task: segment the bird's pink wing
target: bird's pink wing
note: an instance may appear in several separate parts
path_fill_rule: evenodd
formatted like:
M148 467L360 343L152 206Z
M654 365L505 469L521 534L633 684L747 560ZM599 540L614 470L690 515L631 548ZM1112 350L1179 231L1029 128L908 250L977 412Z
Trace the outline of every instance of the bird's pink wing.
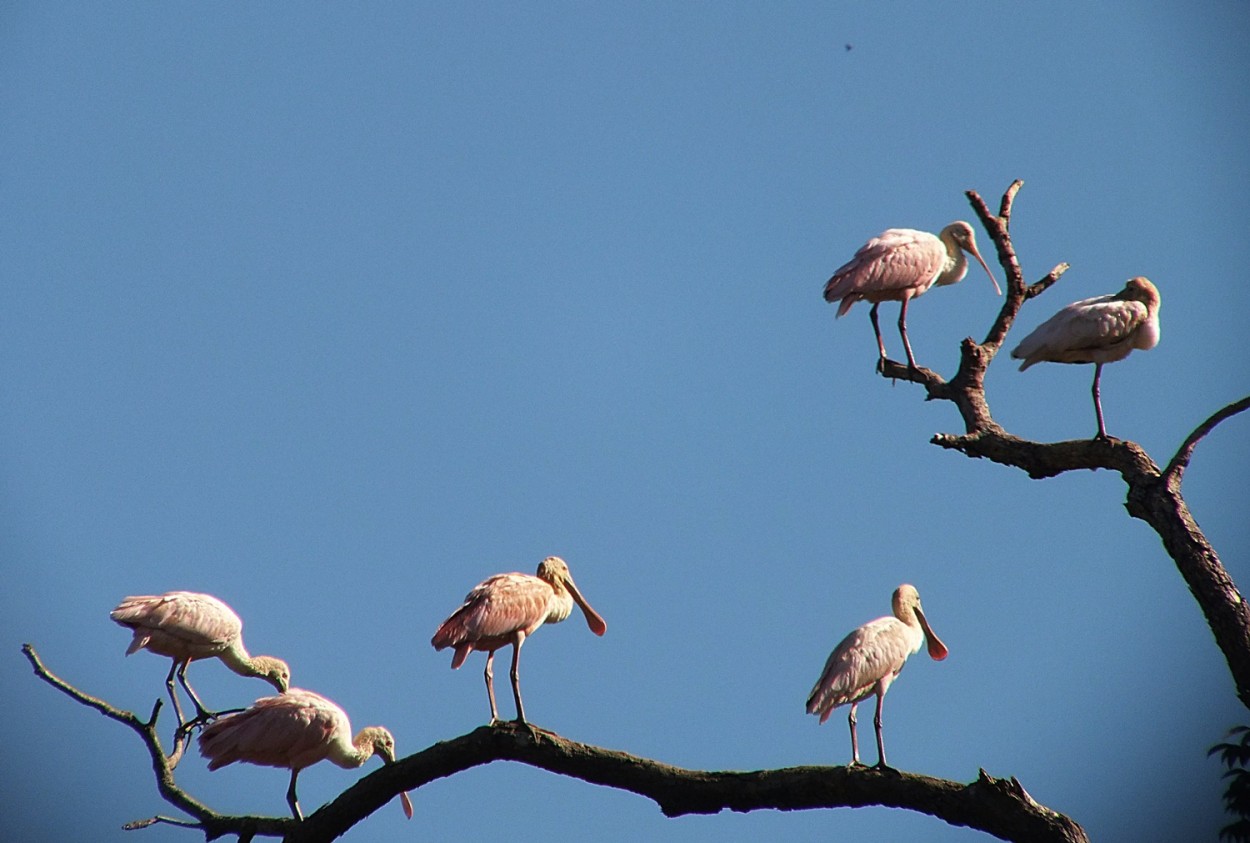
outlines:
M432 641L436 649L484 639L494 639L512 635L516 630L530 629L539 624L546 618L552 590L548 584L534 576L517 573L496 575L482 582L468 594L464 604L440 626Z
M122 625L158 631L193 646L201 647L224 646L241 634L242 622L229 606L212 596L188 592L172 592L164 595L127 597L109 614L112 619ZM143 644L132 644L132 652Z
M808 698L807 709L809 713L822 712L822 723L834 707L857 700L870 693L877 682L898 670L910 654L905 625L895 617L886 616L859 627L842 640L829 656L821 675Z
M260 765L301 769L325 758L332 743L345 735L350 742L350 723L341 709L313 692L291 689L285 694L259 699L245 711L220 718L206 726L199 738L200 752L209 762L210 771L238 761Z
M1136 301L1119 299L1113 296L1101 296L1072 303L1061 310L1029 334L1012 352L1012 357L1025 360L1021 370L1043 360L1055 360L1059 362L1094 362L1088 356L1094 352L1124 341L1150 317L1146 305Z
M896 293L918 285L918 280L931 283L942 267L947 257L946 250L940 239L928 233L907 229L890 229L866 242L850 261L836 271L826 285L824 295L827 301L843 301L838 313L842 316L854 301L866 298L871 299L874 293Z

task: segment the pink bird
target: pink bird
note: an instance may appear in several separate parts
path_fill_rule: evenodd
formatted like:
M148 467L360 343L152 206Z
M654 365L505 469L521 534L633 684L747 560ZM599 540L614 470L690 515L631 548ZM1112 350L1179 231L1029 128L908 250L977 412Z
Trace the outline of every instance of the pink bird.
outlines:
M350 721L341 708L321 695L304 689L292 688L282 695L262 698L242 712L225 716L209 724L199 736L200 754L209 760L209 771L237 762L291 769L287 801L296 819L303 820L296 791L297 777L302 769L326 759L345 769L359 768L376 753L386 765L396 761L394 738L388 730L379 726L366 727L352 739ZM414 813L408 792L400 791L401 808L410 820Z
M887 768L882 733L882 707L885 694L902 669L908 657L919 650L922 642L927 644L928 653L935 661L945 659L949 650L931 629L924 615L917 590L905 583L896 589L892 598L893 615L880 618L863 625L845 637L829 656L821 676L811 691L806 706L808 714L819 714L822 725L839 705L850 703L849 722L853 755L852 766L860 765L856 728L856 709L860 702L875 694L877 698L874 722L879 759L877 768Z
M190 724L207 721L216 715L205 708L187 680L185 673L192 660L217 658L238 675L263 678L282 693L289 687L290 671L285 661L269 656L250 656L242 642L242 621L228 605L211 595L181 591L176 591L157 596L127 596L110 614L111 619L133 631L133 639L125 654L129 655L141 649L171 658L173 663L165 682L181 729L185 723L174 685L175 674L196 707L197 716Z
M824 286L824 299L829 302L841 301L836 317L844 316L855 302L863 300L873 302L869 313L879 348L878 371L883 371L887 357L878 324L877 311L882 301L901 301L901 309L898 324L910 369L917 369L906 331L906 318L909 301L923 294L933 285L950 285L962 280L968 269L964 251L974 256L987 272L997 293L1001 295L999 285L977 249L973 228L967 222L957 221L947 226L936 236L927 232L909 229L889 229L865 243L846 264L839 268Z
M1161 299L1157 289L1147 278L1138 276L1130 279L1119 293L1090 298L1069 304L1029 334L1011 353L1012 358L1022 359L1021 371L1039 362L1094 363L1095 371L1092 391L1098 426L1097 440L1108 440L1100 400L1100 377L1103 364L1124 359L1135 349L1148 350L1156 346L1160 336L1159 312Z
M490 705L492 725L499 721L493 688L492 664L495 651L510 643L513 648L510 676L517 712L517 722L526 723L519 686L519 655L525 639L545 623L559 623L570 616L574 602L580 607L591 630L601 637L606 631L606 623L581 595L572 578L567 565L561 558L551 556L538 565L537 577L520 573L497 574L483 581L469 592L463 605L441 624L431 641L436 650L452 647L456 650L450 667L457 670L474 649L488 653L484 673Z

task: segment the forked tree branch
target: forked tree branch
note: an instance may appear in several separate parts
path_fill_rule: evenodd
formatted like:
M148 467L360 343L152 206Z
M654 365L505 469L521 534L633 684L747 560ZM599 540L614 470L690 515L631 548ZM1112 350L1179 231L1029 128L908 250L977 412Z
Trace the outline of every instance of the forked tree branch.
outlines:
M170 756L165 754L155 727L162 703L158 698L149 721L144 721L131 712L119 709L74 687L48 670L31 644L22 645L22 650L38 677L71 698L128 727L138 735L148 749L158 790L164 800L193 817L195 821L159 816L126 824L127 829L143 828L160 822L200 829L210 841L228 834L237 834L241 842L250 840L256 835L283 837L296 822L290 819L222 815L200 803L176 785L173 770L185 747L184 742Z
M39 677L74 699L126 725L140 735L152 754L161 796L195 818L191 821L159 816L127 825L137 829L159 822L200 829L209 841L230 833L247 842L257 836L282 838L287 843L325 843L336 839L405 790L415 790L431 782L493 761L514 761L595 784L629 791L654 801L666 816L769 809L788 811L848 807L883 806L919 811L956 825L978 829L1005 840L1089 843L1083 829L1070 819L1035 802L1015 778L997 779L980 770L977 779L967 784L917 774L860 767L800 767L744 772L714 772L684 769L622 752L572 741L536 727L511 723L483 726L463 736L437 744L372 772L299 823L291 819L224 815L213 812L178 788L155 733L155 714L149 723L84 693L50 673L29 644L22 648Z
M1234 402L1208 418L1186 440L1163 472L1139 444L1126 440L1087 440L1041 443L1012 436L993 419L984 388L986 370L1002 346L1024 302L1044 293L1069 267L1063 262L1033 285L1025 285L1008 229L1013 202L1023 182L1017 180L1008 187L996 216L974 190L965 194L995 246L1007 279L1006 300L982 344L968 338L961 343L960 367L949 381L929 369L909 370L906 366L887 360L882 373L887 378L916 382L926 389L926 400L949 400L957 406L965 426L964 434L937 433L930 441L938 446L1021 469L1037 480L1070 471L1108 469L1119 473L1127 485L1126 508L1130 516L1146 521L1158 534L1199 605L1226 660L1242 703L1250 708L1250 610L1213 549L1194 520L1180 492L1180 480L1197 443L1220 422L1250 407L1250 396Z

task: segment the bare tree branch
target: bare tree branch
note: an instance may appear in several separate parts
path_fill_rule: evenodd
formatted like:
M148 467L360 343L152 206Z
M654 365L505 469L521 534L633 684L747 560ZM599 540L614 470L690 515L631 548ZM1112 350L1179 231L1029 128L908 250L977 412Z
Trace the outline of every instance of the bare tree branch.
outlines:
M61 679L48 670L30 643L22 645L22 650L38 677L71 698L132 729L143 741L149 752L158 790L163 799L196 819L192 822L163 817L156 817L127 824L126 828L143 828L160 822L202 829L209 842L227 834L237 834L241 840L247 840L257 834L281 838L296 822L292 819L221 815L200 803L176 785L170 757L164 753L155 727L162 701L157 700L150 721L144 722L131 712L122 710L85 693ZM175 755L182 755L180 748Z
M531 725L510 723L485 726L375 770L300 822L291 819L221 815L205 807L177 787L155 732L155 716L147 723L77 689L50 673L29 643L22 648L38 676L73 699L127 725L142 738L152 754L160 795L196 819L188 820L159 816L127 824L132 830L162 823L201 830L209 841L231 833L248 842L257 836L279 837L288 843L329 843L403 792L415 790L430 782L494 761L515 761L598 785L626 790L655 801L666 816L769 809L784 810L876 806L900 808L926 813L954 825L976 828L1005 840L1089 843L1083 829L1072 820L1035 802L1015 778L995 779L982 770L974 781L966 784L922 775L863 767L801 767L745 772L714 772L684 769L630 754L572 741Z
M1164 479L1169 483L1174 475L1178 488L1185 470L1188 466L1196 445L1222 421L1250 408L1250 395L1220 409L1200 425L1190 434L1169 463L1163 474Z
M504 723L480 728L407 757L364 778L314 814L287 838L288 843L317 843L332 840L403 790L415 790L430 782L477 766L501 760L515 761L599 785L630 791L656 802L665 816L768 809L799 810L877 805L919 811L956 825L973 827L1009 841L1088 841L1084 831L1074 821L1036 803L1015 779L995 779L982 771L975 781L965 784L921 775L857 767L801 767L745 772L716 772L684 769L626 753L572 741L534 726Z
M1021 469L1037 480L1070 471L1106 469L1118 472L1128 486L1126 508L1131 516L1146 521L1159 535L1199 605L1228 664L1241 702L1250 708L1250 609L1191 515L1180 492L1180 479L1196 444L1219 422L1250 407L1250 397L1233 403L1213 415L1192 433L1163 472L1138 443L1123 440L1040 443L1019 438L1005 431L992 417L984 388L985 372L1000 348L1024 302L1041 294L1058 280L1069 265L1061 263L1041 280L1026 288L1008 229L1013 202L1022 184L1018 179L1008 187L996 216L974 190L966 195L994 244L1007 278L1006 300L982 345L966 338L962 343L959 370L949 381L927 369L912 371L891 362L883 367L883 376L918 383L926 389L926 400L948 400L956 404L965 425L964 435L941 433L931 438L934 445Z

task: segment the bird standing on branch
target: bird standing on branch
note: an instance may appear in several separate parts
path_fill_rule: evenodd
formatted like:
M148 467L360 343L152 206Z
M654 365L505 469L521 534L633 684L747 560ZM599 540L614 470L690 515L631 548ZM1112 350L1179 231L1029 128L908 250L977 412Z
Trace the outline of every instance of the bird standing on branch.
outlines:
M1025 361L1019 366L1022 371L1039 362L1051 362L1095 365L1092 392L1098 427L1097 440L1108 440L1100 399L1100 377L1103 364L1124 359L1135 349L1148 350L1156 345L1160 336L1159 314L1160 296L1156 287L1146 278L1139 276L1130 279L1120 292L1074 302L1065 307L1025 337L1011 353L1011 357Z
M162 595L128 596L110 613L111 620L134 631L127 655L143 649L174 660L165 683L181 729L207 721L217 715L205 708L185 677L191 660L217 658L236 674L263 678L280 692L286 692L290 682L290 671L285 661L269 656L250 656L242 642L242 620L228 605L211 595L175 590ZM184 720L174 686L175 674L195 706L196 718L188 723Z
M360 767L376 753L386 765L396 761L394 738L388 730L379 726L366 727L352 739L350 722L346 714L339 706L315 692L296 688L278 696L261 698L244 711L222 717L209 724L198 737L201 754L209 760L209 771L237 762L291 769L287 801L296 820L304 819L296 792L297 777L301 770L325 759L345 769ZM413 814L411 799L405 791L399 794L404 813L410 820Z
M889 229L865 243L846 264L839 268L824 286L824 299L829 302L841 302L836 317L844 316L855 302L865 300L873 303L869 313L879 349L878 371L883 371L887 357L878 324L877 311L882 301L900 301L901 307L898 325L910 369L918 368L907 336L906 319L909 301L923 294L933 285L944 286L956 283L966 275L968 263L963 252L973 255L989 275L997 294L1002 294L999 285L977 249L973 228L965 221L956 221L943 228L939 235L911 229Z
M455 651L451 666L455 670L462 665L470 652L477 650L488 652L484 673L491 713L491 725L499 721L493 688L493 657L496 650L511 643L513 649L510 676L519 723L526 722L519 686L519 655L525 639L545 623L559 623L570 616L574 602L580 607L591 630L601 637L606 631L606 623L584 598L574 583L566 563L558 557L547 557L539 566L536 576L519 573L496 574L481 582L468 593L462 606L441 624L430 642L437 651L451 646Z
M893 615L880 618L859 627L843 639L828 657L821 676L810 693L806 706L808 714L819 714L822 725L836 708L850 702L849 720L852 748L852 766L860 765L856 728L856 714L858 703L875 694L877 698L874 722L879 759L876 767L887 768L882 733L882 707L885 694L902 669L908 657L919 650L922 643L926 643L929 654L935 661L945 659L949 650L930 627L923 612L917 590L905 583L896 589L892 597Z

